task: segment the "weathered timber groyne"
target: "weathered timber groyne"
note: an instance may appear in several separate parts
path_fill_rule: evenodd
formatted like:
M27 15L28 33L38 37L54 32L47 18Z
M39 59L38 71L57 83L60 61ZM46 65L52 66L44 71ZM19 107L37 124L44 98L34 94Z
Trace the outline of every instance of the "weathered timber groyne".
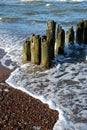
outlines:
M73 27L71 27L71 29L70 27L66 33L66 43L67 43L70 44L68 43L74 44L74 41L75 39Z
M57 34L55 46L55 53L56 55L60 54L64 54L64 50L65 36L65 32L63 28L62 30L62 27L58 25L57 30Z
M52 20L47 22L46 35L42 36L33 34L27 39L26 40L23 45L23 61L26 62L31 61L31 63L35 64L40 65L47 68L51 67L52 59L53 61L54 56L60 54L64 54L64 45L67 44L73 44L77 43L79 44L84 43L82 44L87 44L87 20L82 21L77 23L75 32L73 28L74 27L69 28L66 32L66 34L65 35L65 30L60 26L58 25L56 30L56 22ZM76 31L76 36L75 34ZM57 33L56 31L57 29Z

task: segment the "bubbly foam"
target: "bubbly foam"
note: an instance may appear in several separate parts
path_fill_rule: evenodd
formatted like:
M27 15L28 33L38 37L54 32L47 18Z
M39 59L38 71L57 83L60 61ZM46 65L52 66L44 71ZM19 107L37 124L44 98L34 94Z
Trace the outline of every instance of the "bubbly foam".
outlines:
M87 105L86 107L87 101L87 97L86 99L87 91L87 63L86 59L87 55L87 46L82 44L81 45L77 44L73 45L65 46L65 56L61 55L55 58L53 62L54 64L55 62L55 67L52 68L48 70L45 70L39 66L30 64L31 63L25 64L23 66L22 59L22 49L21 47L24 39L22 39L13 35L9 32L8 31L6 32L0 33L0 44L2 48L5 48L6 54L1 60L2 64L8 67L12 68L12 66L15 67L15 63L13 66L13 62L7 66L6 61L10 60L16 62L19 67L16 69L6 81L11 86L21 90L36 98L41 100L44 104L45 103L49 104L50 108L54 109L59 111L59 119L55 125L54 130L60 129L62 130L66 129L75 130L81 130L87 128L87 124L85 123L86 117L86 113ZM3 38L2 36L3 33ZM79 122L80 119L80 124Z
M6 56L5 54L1 60L2 65L8 68L12 69L16 66L18 65L18 66L22 64L22 45L24 41L24 39L20 37L20 38L13 35L11 32L7 31L0 31L0 48L4 49L6 53Z
M7 83L15 88L23 91L24 92L25 92L35 98L40 100L44 103L49 105L50 108L58 111L59 113L59 119L56 123L54 127L54 130L60 129L63 130L66 128L66 129L71 127L74 128L73 125L74 124L71 124L67 117L66 113L57 107L55 102L51 100L46 96L40 95L38 95L34 93L34 94L30 92L28 88L24 87L22 87L19 85L16 87L15 81L13 84L13 77L15 77L17 73L20 73L18 71L21 69L19 68L17 69L13 72L8 80L6 80ZM26 65L23 65L22 68L26 68ZM64 126L61 125L64 124ZM25 81L26 83L26 78Z
M86 97L87 93L87 69L86 61L84 58L84 61L80 62L74 62L72 63L68 61L71 60L61 56L56 58L55 59L55 60L58 65L54 67L49 70L42 70L42 68L36 65L33 65L29 63L27 64L25 64L15 70L11 75L6 81L8 84L27 93L32 96L36 98L41 100L44 104L45 103L49 104L50 108L54 109L59 111L59 119L55 125L54 128L54 130L58 130L59 129L63 130L67 129L74 130L76 129L81 130L87 128L87 124L85 122L86 118L85 113L86 115L86 111L87 105L86 107L87 99ZM79 118L80 120L81 123L79 123ZM78 47L76 46L77 49L79 46L78 44ZM87 49L86 45L85 48L86 49Z
M2 20L1 16L0 18L0 22Z

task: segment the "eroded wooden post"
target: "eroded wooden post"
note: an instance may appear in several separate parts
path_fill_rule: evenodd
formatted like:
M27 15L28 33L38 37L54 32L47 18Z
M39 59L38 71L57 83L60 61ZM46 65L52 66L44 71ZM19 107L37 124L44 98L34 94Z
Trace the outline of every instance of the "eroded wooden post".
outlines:
M57 35L55 49L55 53L56 55L60 54L64 54L64 49L65 37L65 33L64 29L61 29L63 28L58 25L57 31Z
M26 62L31 60L31 55L30 42L30 38L29 38L24 42L23 47L23 61Z
M34 33L31 37L31 63L36 64L40 65L38 64L40 64L41 56L41 39L39 35L34 35Z
M69 44L69 43L74 44L74 31L72 26L71 29L70 27L66 33L66 43Z
M84 21L84 25L83 38L83 43L86 44L87 44L87 20Z
M52 21L48 21L47 24L46 34L48 42L49 42L50 50L50 58L53 59L54 57L54 53L55 39L55 32L56 26L56 22Z
M84 21L77 23L76 28L76 43L80 43L78 44L83 43L83 33L84 25Z
M50 52L49 41L47 40L47 36L42 36L41 41L42 45L41 43L41 66L48 68L51 66L51 62L50 55L49 50Z

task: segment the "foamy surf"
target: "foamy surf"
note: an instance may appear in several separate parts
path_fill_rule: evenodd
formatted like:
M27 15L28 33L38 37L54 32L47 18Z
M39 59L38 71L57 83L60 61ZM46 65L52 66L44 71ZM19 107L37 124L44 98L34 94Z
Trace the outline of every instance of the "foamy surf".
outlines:
M47 3L46 6L49 7L53 4Z
M14 88L18 89L24 92L37 99L38 99L43 103L48 104L51 109L56 110L57 110L59 114L59 118L55 125L54 126L53 130L58 130L59 129L63 130L71 128L70 129L70 130L74 130L73 123L72 125L68 118L65 112L61 109L57 107L55 102L49 99L48 98L47 96L39 95L39 96L30 92L30 91L26 89L26 87L17 86L16 88L16 84L13 83L12 80L13 82L13 77L17 74L20 69L19 67L18 69L17 69L13 72L12 72L10 77L8 77L10 78L6 80L7 83ZM25 68L25 65L24 66Z
M4 55L0 61L2 65L6 67L6 68L13 69L17 66L20 66L22 63L22 45L24 41L24 39L20 37L21 38L12 35L12 33L8 31L4 31L2 30L0 34L0 48L4 50L6 54Z
M15 70L11 75L6 81L7 83L15 88L19 89L40 100L44 103L47 103L50 107L52 109L59 111L59 119L55 125L54 128L54 130L59 130L57 129L66 130L64 129L69 130L67 129L74 130L83 130L81 129L86 130L87 124L85 123L77 123L73 121L80 119L78 118L82 118L82 120L85 120L86 118L85 116L86 98L85 98L87 90L86 83L87 85L87 75L86 77L87 71L87 67L85 63L83 62L75 64L69 63L67 63L59 64L55 67L49 70L44 71L46 70L41 71L41 68L38 66L32 65L28 63L28 64L23 65ZM78 113L76 116L75 112L78 108ZM60 59L63 60L63 59L64 58ZM81 110L81 114L80 112Z
M86 130L87 126L85 122L86 118L86 105L87 101L86 97L87 93L87 67L86 63L87 51L87 46L82 44L81 45L77 44L69 46L65 46L65 56L61 55L55 58L53 62L55 63L55 67L54 67L49 70L45 70L37 65L33 65L29 63L23 65L22 60L22 45L19 43L22 42L23 44L23 39L19 39L18 37L12 35L8 35L8 31L6 34L5 32L2 39L2 34L0 38L0 39L3 44L1 44L1 48L5 48L6 54L1 60L1 62L5 67L6 65L6 61L11 60L11 61L15 61L19 67L19 68L16 69L6 81L8 84L17 89L19 89L40 100L44 103L45 103L49 104L50 108L54 109L59 111L59 119L55 125L53 130L57 130L59 129L63 130L67 129L74 130ZM8 67L11 68L16 66L14 64L14 66L10 64ZM79 123L79 119L80 117L81 123ZM71 56L74 54L74 57ZM8 39L10 40L5 40Z
M0 18L0 22L2 20L1 16Z

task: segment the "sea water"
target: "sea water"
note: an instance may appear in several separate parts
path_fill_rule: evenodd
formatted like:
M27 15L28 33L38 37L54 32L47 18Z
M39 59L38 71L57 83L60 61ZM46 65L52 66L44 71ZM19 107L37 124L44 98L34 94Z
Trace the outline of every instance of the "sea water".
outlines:
M2 58L0 62L5 66L11 69L16 68L11 74L9 78L5 81L10 85L25 92L38 99L45 103L48 103L51 108L59 111L59 119L54 126L54 130L87 130L87 46L82 44L80 45L76 43L74 46L65 46L65 55L60 55L54 58L53 62L55 66L48 70L44 70L44 69L36 65L32 65L31 63L23 64L22 59L22 47L25 40L27 38L33 33L43 35L46 33L46 24L48 20L54 20L58 26L58 24L62 26L66 32L69 27L73 26L74 31L76 27L76 23L82 20L86 20L87 16L87 4L86 0L13 0L2 0L0 3L0 48L4 49L6 53Z

